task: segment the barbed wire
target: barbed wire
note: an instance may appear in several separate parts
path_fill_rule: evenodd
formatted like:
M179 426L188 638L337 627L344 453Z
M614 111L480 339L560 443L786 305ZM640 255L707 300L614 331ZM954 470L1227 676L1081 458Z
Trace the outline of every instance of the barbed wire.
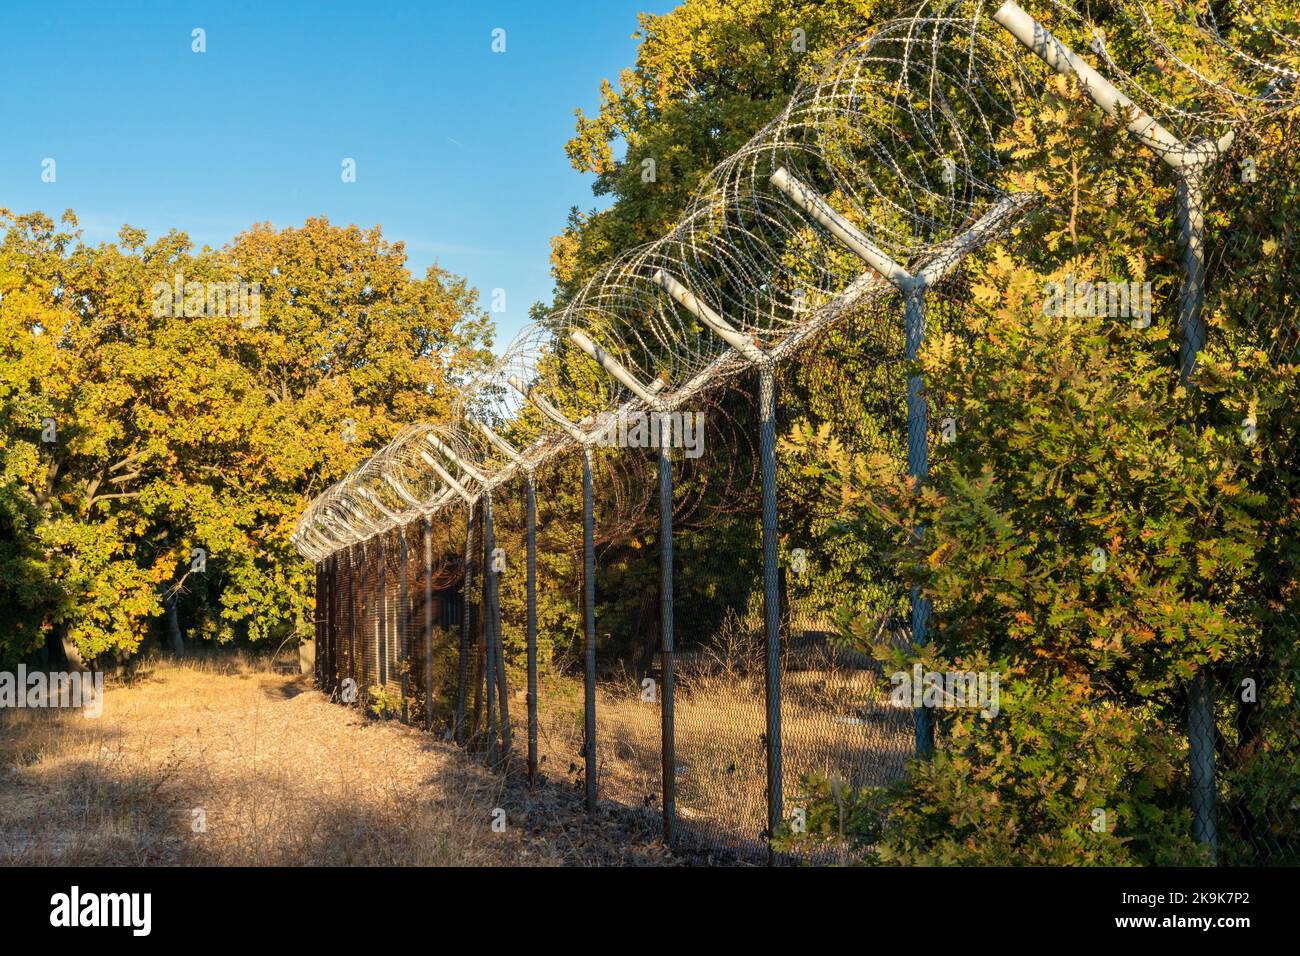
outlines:
M1010 195L998 185L1005 169L998 137L1016 118L1015 104L1042 92L1042 69L1014 52L1013 43L978 1L921 6L913 17L887 22L839 52L814 82L800 86L779 115L710 173L675 227L662 238L627 251L593 275L561 309L522 329L496 362L459 391L447 420L411 426L305 507L292 538L300 553L314 561L408 522L448 512L580 445L596 443L612 417L679 411L748 370L756 353L768 362L784 362L842 317L854 315L861 331L901 363L897 289L812 218L804 196L818 196L830 213L910 276L927 263L954 261L972 247L963 237L980 221L980 243L1003 234L1023 216L1035 197ZM1211 14L1178 0L1118 0L1129 29L1124 48L1147 72L1125 72L1092 24L1089 4L1046 0L1050 24L1074 40L1093 36L1092 50L1118 86L1190 144L1196 136L1251 124L1296 105L1295 39L1267 15L1236 0L1229 6L1254 38L1246 44ZM630 503L651 487L628 477L622 520L638 520L643 509ZM1169 27L1196 38L1192 53L1180 54ZM1168 103L1148 73L1182 96ZM717 332L719 322L735 334L730 340Z

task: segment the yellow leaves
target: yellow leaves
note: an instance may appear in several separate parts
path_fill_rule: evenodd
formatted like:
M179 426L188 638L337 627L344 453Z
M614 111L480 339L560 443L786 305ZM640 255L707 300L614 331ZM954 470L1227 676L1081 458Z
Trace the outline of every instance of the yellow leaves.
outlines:
M927 563L933 570L941 567L949 555L958 550L958 544L954 541L947 541L942 545L927 556Z
M952 364L961 346L960 340L952 332L946 332L934 340L928 351L933 361L941 368Z
M977 283L973 283L970 288L971 292L977 303L986 307L992 307L998 304L1001 298L1001 291L994 286Z

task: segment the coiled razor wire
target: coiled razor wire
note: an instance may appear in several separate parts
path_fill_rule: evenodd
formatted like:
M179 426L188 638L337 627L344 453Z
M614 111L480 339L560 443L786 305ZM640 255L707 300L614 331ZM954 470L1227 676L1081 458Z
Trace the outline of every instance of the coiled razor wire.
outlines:
M463 389L446 421L411 426L306 506L292 537L301 554L314 561L409 522L443 513L579 444L574 434L593 434L611 415L683 408L750 368L746 360L664 290L668 276L776 361L784 361L845 315L874 316L864 336L897 343L897 309L867 307L896 294L771 180L778 170L819 194L842 217L898 263L918 264L962 253L952 243L978 218L994 212L990 236L1004 233L1022 216L1034 197L1010 196L998 186L1005 168L996 139L1015 118L1014 102L1042 91L1041 69L1027 58L1009 54L1009 38L989 19L983 3L924 5L915 17L887 22L837 54L815 82L800 86L781 114L711 173L674 229L661 239L625 252L592 277L562 308L520 332L498 361ZM1035 13L1064 39L1090 48L1117 86L1185 141L1259 123L1297 104L1297 25L1279 20L1267 2L1249 7L1236 0L1215 15L1197 3L1120 1L1124 33L1106 38L1092 24L1090 3L1037 3ZM654 406L607 375L573 341L578 332L654 393ZM568 419L579 431L559 427L519 390ZM484 434L484 424L515 451L507 454ZM1143 64L1143 70L1123 70L1118 61Z

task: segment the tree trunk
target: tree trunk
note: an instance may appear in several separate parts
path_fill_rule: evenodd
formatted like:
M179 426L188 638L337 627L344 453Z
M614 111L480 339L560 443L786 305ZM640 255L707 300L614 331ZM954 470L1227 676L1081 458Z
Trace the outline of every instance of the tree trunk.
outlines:
M86 671L90 669L73 641L68 637L66 625L61 624L55 629L66 662L69 670Z
M173 593L164 597L166 622L168 638L173 652L176 656L183 656L185 652L185 646L183 637L180 627L177 606L177 595Z
M38 666L43 670L62 670L61 664L62 650L61 642L52 629L46 631L44 640L35 655Z

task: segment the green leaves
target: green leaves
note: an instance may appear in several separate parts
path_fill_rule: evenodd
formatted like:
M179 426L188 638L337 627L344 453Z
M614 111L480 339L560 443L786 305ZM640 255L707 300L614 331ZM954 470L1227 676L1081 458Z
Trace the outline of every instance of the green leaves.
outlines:
M1220 249L1240 271L1210 276L1231 292L1209 298L1217 313L1194 389L1183 388L1178 375L1177 297L1181 274L1171 226L1174 196L1167 170L1135 148L1067 82L1056 78L1042 104L1027 104L999 145L1012 155L1006 186L1043 193L1048 211L1022 226L1009 244L987 248L970 262L957 323L931 335L919 359L932 416L940 409L962 423L956 442L931 441L930 479L918 495L899 475L900 455L834 441L829 430L797 429L782 454L811 459L799 468L828 487L846 486L836 527L846 537L878 542L885 531L891 569L934 601L933 643L923 651L882 645L872 616L847 603L839 616L843 630L893 665L1000 671L1008 700L993 721L957 711L942 716L939 757L913 765L908 783L859 798L874 808L862 826L877 863L1098 864L1194 862L1201 858L1189 839L1184 690L1194 673L1250 660L1253 674L1294 656L1296 583L1294 415L1298 368L1270 331L1295 329L1296 306L1273 262L1290 248L1274 244L1256 205L1226 181L1212 211ZM1046 291L1070 283L1151 283L1150 327L1089 305L1045 308ZM1292 177L1274 183L1268 204L1294 210L1298 200ZM1257 152L1261 169L1294 155L1273 138ZM1228 707L1221 716L1220 741L1236 740L1238 716ZM1256 309L1250 271L1261 270L1265 310ZM1248 267L1240 248L1258 256Z
M311 617L307 575L287 539L303 501L411 421L439 414L451 397L450 382L487 360L487 323L465 281L432 268L422 280L408 274L403 247L387 243L380 232L310 220L298 229L252 228L223 249L195 252L186 237L174 233L148 244L142 231L124 226L120 245L84 246L40 214L7 217L0 252L0 463L0 495L22 537L7 561L19 584L15 629L0 633L1 652L25 653L41 629L56 628L88 655L138 648L161 612L161 593L176 590L183 629L220 638L279 639L304 629ZM257 293L257 312L251 317L200 293L191 315L189 283L251 286ZM186 290L184 312L157 308L172 302L163 292L177 284ZM54 418L58 441L42 442L39 423ZM189 567L196 547L211 557L201 572ZM345 421L356 422L355 441L345 435Z

